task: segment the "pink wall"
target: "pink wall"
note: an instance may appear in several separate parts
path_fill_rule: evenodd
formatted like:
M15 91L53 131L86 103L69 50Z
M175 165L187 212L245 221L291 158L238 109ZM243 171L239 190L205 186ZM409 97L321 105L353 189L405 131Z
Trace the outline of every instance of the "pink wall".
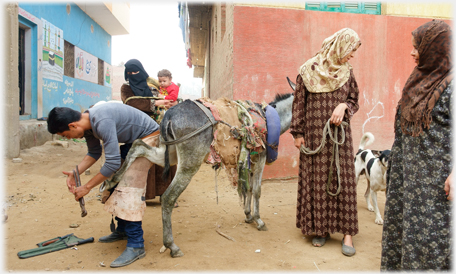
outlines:
M346 27L354 29L360 36L362 43L355 56L350 62L354 69L360 92L359 104L360 108L351 121L355 148L357 148L363 132L372 132L376 139L370 148L375 149L386 149L391 148L394 138L393 122L396 108L403 86L415 65L410 55L412 49L411 40L411 31L432 19L422 18L400 17L312 11L255 7L235 6L234 14L233 54L234 58L233 99L248 99L258 102L270 102L277 93L287 93L292 92L286 80L287 76L295 82L299 67L319 50L324 39L339 30ZM296 176L298 172L299 154L293 143L291 135L287 132L280 138L279 157L275 163L265 168L263 179ZM452 24L451 20L446 22Z

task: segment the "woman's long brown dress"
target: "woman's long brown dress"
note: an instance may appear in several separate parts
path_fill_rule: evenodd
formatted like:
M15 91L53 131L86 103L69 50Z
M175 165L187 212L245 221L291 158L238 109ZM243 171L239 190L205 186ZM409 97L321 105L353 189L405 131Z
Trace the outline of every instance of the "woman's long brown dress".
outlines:
M327 142L320 153L312 155L300 154L300 161L297 198L297 213L296 225L304 235L314 235L323 236L327 233L341 233L345 235L356 235L358 231L357 196L354 165L354 153L351 129L349 125L345 131L345 143L339 146L341 189L340 193L334 197L327 194L326 189L331 160L333 143L328 136ZM290 131L295 138L304 136L305 146L314 151L320 145L324 126L331 116L335 108L341 103L346 103L348 107L345 113L343 121L349 123L353 115L358 109L358 86L351 70L350 78L342 87L332 92L322 93L310 93L306 88L300 75L297 76L295 95L292 110L292 119ZM333 175L329 190L332 193L336 193L338 184L335 164L333 164ZM341 140L341 133L339 129L339 140ZM330 129L334 130L335 126L333 124Z

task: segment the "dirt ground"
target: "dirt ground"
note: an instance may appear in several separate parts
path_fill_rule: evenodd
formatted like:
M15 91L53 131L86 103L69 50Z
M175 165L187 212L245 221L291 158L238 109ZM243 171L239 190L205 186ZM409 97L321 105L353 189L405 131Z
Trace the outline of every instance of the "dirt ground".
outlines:
M214 172L209 165L204 164L179 199L179 207L173 211L172 220L175 242L186 255L179 258L172 258L168 250L163 253L158 252L162 246L161 208L158 197L148 201L143 223L146 257L126 267L112 269L108 266L124 251L126 242L100 243L97 238L110 233L111 216L103 210L98 189L93 189L85 198L88 215L82 219L79 205L67 189L62 171L71 171L87 152L85 143L70 140L67 147L50 143L21 151L22 163L14 163L10 160L5 160L5 179L4 206L8 219L2 224L4 233L4 271L12 272L33 271L168 271L176 272L189 271L316 271L379 271L380 263L382 226L374 223L375 215L368 210L363 196L366 188L364 175L358 186L359 234L353 238L357 254L351 258L341 254L341 234L334 234L324 247L316 248L311 245L311 237L304 237L295 224L297 179L287 180L267 180L263 182L260 204L260 214L269 231L258 231L255 224L244 223L244 215L236 190L231 187L223 170L218 176L218 205L216 199ZM18 259L17 252L33 248L40 242L72 233L81 238L95 237L94 242L26 259ZM100 160L90 169L91 175L81 174L83 184L99 171ZM383 217L385 195L382 191L378 196L379 205ZM229 240L216 232L216 228L234 239Z

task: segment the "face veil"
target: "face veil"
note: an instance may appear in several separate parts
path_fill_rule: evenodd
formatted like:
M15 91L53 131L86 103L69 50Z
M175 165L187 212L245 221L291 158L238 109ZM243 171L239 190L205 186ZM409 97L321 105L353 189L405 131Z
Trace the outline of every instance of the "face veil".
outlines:
M132 59L125 63L125 69L124 74L125 80L129 82L131 88L135 96L149 97L153 96L151 91L147 83L148 74L143 67L140 61L136 59ZM140 73L134 74L128 74L128 72L139 72Z

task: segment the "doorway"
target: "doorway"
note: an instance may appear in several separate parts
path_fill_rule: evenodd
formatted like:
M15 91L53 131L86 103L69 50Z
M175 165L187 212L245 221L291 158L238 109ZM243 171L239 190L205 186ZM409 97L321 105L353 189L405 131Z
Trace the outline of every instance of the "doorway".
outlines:
M19 28L18 51L19 54L18 59L18 76L19 84L18 82L19 92L19 115L24 115L25 113L25 29L21 28Z

